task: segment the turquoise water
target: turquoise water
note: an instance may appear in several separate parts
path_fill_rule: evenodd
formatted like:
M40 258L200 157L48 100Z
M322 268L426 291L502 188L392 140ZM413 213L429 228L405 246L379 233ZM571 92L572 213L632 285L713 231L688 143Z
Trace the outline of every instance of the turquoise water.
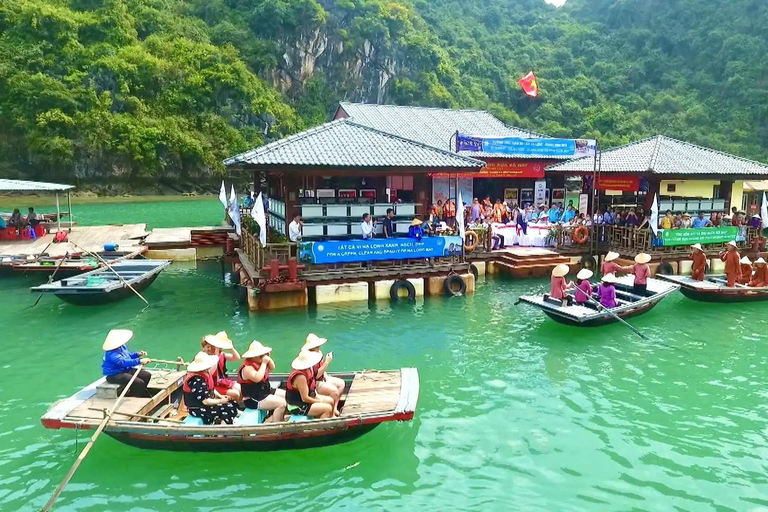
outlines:
M382 303L321 306L314 310L251 314L237 303L236 291L221 284L221 266L212 262L198 268L173 265L144 294L152 305L145 310L137 299L97 308L77 308L46 296L35 309L28 288L36 278L18 277L0 280L0 324L3 330L4 354L0 368L0 510L37 510L45 503L88 439L82 432L45 430L38 421L51 403L98 379L102 339L110 328L129 327L137 333L131 346L158 358L193 357L202 334L225 329L243 350L253 338L272 346L279 371L284 371L309 331L328 337L336 370L417 366L421 376L421 394L414 422L383 425L361 438L343 445L289 452L197 454L138 450L102 435L60 499L58 510L411 510L758 510L768 507L768 422L765 415L768 390L767 314L764 305L705 305L673 294L648 314L631 320L651 341L640 339L620 325L580 330L555 324L525 305L513 306L518 295L544 291L546 280L482 280L474 297L430 298L414 305ZM153 216L152 205L138 205L130 217Z
M190 227L218 225L224 217L222 204L215 198L148 203L123 203L79 204L73 199L72 215L74 221L81 225L89 226L95 225L147 223L150 228L161 227ZM45 212L55 212L55 207L40 208Z

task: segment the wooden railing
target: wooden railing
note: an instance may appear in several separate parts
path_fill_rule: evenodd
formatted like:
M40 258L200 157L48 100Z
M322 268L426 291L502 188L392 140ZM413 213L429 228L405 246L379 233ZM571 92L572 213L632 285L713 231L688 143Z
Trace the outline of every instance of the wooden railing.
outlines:
M270 263L273 259L277 259L281 266L287 264L289 258L297 256L296 243L269 243L265 246L261 246L258 236L243 230L241 237L241 249L244 251L254 268L259 271Z

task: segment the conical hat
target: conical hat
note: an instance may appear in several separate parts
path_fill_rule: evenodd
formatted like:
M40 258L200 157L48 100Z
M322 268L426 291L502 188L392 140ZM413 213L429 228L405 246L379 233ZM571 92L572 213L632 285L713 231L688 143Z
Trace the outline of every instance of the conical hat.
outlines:
M757 265L762 265L766 264L766 261L761 257L759 257L754 263Z
M228 350L233 348L233 344L232 342L224 331L221 331L215 335L207 335L204 337L204 341L209 344L213 346L222 350Z
M752 263L747 256L745 256L741 258L740 263L746 265L751 265Z
M257 340L253 340L249 346L248 350L241 355L243 359L253 358L265 355L271 352L273 348L265 346Z
M568 265L564 264L560 264L556 266L555 266L553 270L552 271L552 276L557 277L563 277L567 275L569 271L570 270Z
M291 367L296 370L304 370L312 367L318 363L323 357L322 353L302 350L296 358L291 362Z
M593 272L590 270L585 268L580 270L577 275L577 279L584 280L589 279L593 276Z
M110 330L102 346L104 351L108 351L116 349L128 343L133 337L133 331L126 329L114 329Z
M646 253L640 253L635 256L634 261L637 263L641 264L645 264L651 261L652 257Z
M196 373L197 372L201 372L209 369L215 366L220 361L218 356L206 354L205 352L198 352L195 357L193 361L188 364L187 368L188 372Z
M616 283L617 281L615 275L611 273L603 275L602 277L602 281L608 283Z
M692 244L691 248L694 249L701 251L703 251L703 249L700 243L697 243L693 245Z
M614 260L618 258L620 255L619 253L610 251L612 252L608 252L604 259L604 261L609 262Z
M737 247L737 245L735 241L729 241L726 245L730 246Z
M414 218L411 223L411 226L418 226L422 224L423 222L417 218Z
M306 338L305 343L301 350L310 350L321 346L328 341L326 338L322 338L313 333L309 333Z

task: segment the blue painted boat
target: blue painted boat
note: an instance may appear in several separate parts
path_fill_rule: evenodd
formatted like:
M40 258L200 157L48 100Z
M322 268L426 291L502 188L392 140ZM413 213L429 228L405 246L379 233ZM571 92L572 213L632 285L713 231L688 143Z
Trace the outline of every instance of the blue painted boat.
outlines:
M139 293L153 283L163 269L170 265L171 260L128 260L118 262L111 265L112 270L104 267L72 277L67 277L54 282L30 288L31 293L47 293L55 295L60 299L66 302L77 305L98 305L118 301L135 295L128 285Z

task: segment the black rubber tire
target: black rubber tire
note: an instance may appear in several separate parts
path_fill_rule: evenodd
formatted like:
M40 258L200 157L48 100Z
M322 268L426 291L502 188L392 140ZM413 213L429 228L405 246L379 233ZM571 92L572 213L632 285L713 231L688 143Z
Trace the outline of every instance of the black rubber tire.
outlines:
M415 300L416 294L415 288L413 284L406 280L399 280L394 282L390 289L390 294L391 300L395 301L404 300ZM408 294L407 297L401 297L398 292L403 288L407 290Z
M674 269L670 263L666 262L663 262L659 264L657 268L656 273L662 275L673 275L674 273Z
M471 264L470 265L470 271L474 276L476 281L479 277L479 271L475 264L473 263Z
M460 276L455 274L447 277L444 281L444 289L445 295L450 296L459 296L463 295L466 291L467 286L465 280ZM459 284L459 290L457 291L453 289L453 284Z
M594 270L596 268L596 264L594 259L593 257L588 255L584 255L581 259L580 264L582 269Z

